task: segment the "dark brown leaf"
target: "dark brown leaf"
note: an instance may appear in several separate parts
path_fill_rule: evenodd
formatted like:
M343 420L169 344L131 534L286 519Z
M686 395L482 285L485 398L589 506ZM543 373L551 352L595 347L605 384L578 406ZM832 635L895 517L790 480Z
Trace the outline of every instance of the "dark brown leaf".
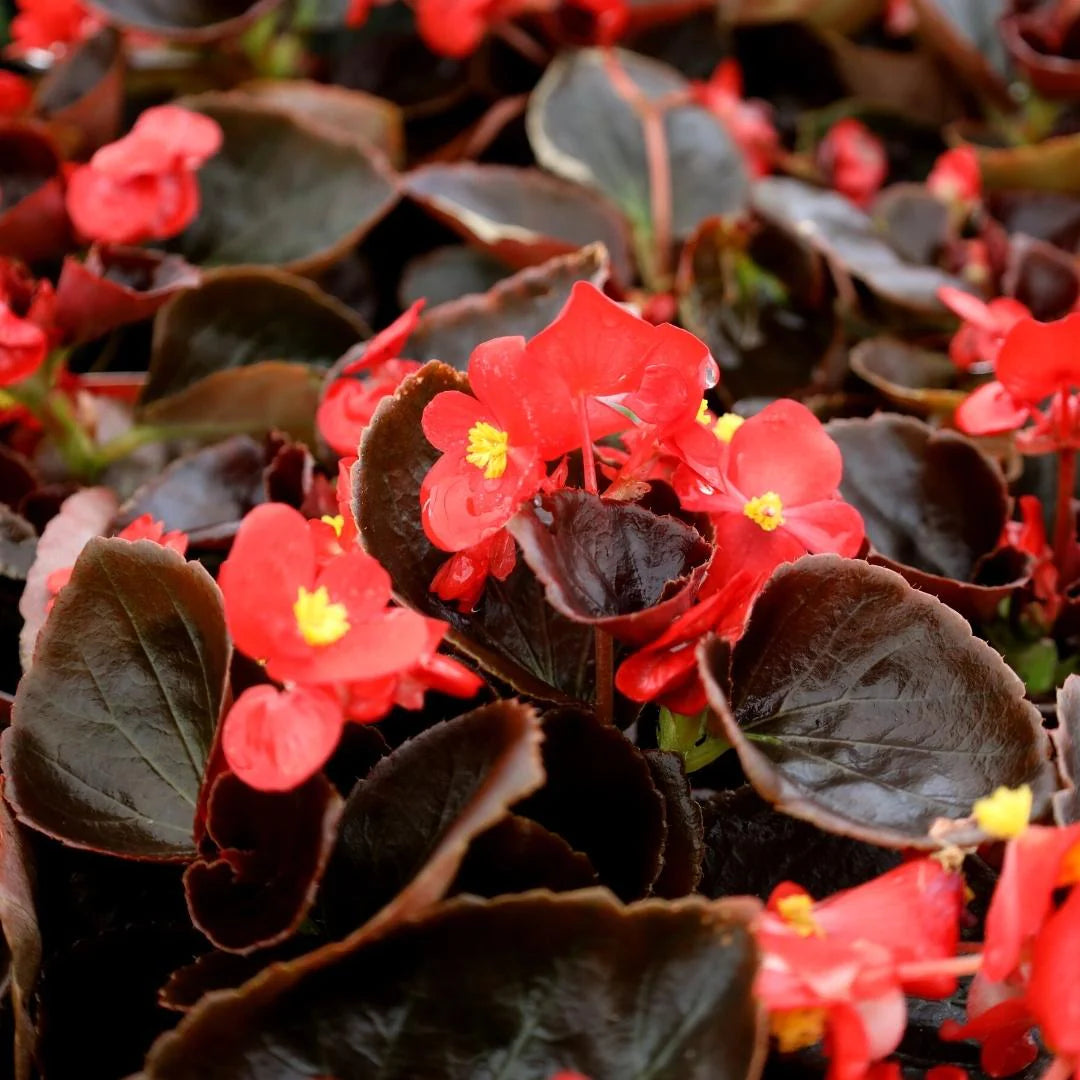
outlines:
M664 798L666 831L661 872L653 887L653 894L673 900L697 890L702 878L704 850L703 827L701 810L693 799L680 754L658 750L646 751L644 755L652 774L653 782ZM746 890L731 890L732 894Z
M72 238L65 204L59 152L54 142L39 128L26 123L0 122L0 256L12 256L31 263L59 256L71 248Z
M829 555L808 556L777 570L754 605L747 630L733 652L731 714L724 714L712 674L715 648L707 643L699 653L702 675L730 741L756 791L779 809L829 830L885 846L932 848L939 844L931 831L937 819L966 819L974 802L999 786L1031 785L1035 794L1035 817L1043 813L1054 785L1048 742L1038 710L1024 699L1024 685L990 646L972 636L968 623L938 600L912 588L894 571Z
M587 189L533 169L466 163L429 165L413 171L403 179L405 192L442 222L507 265L517 268L536 265L558 255L570 254L590 242L602 242L610 254L615 278L628 285L633 278L625 223L613 206Z
M243 953L277 944L295 932L311 908L335 840L343 803L332 784L320 774L286 794L255 791L227 772L217 776L209 798L206 831L213 850L190 865L184 875L184 885L192 920L217 948Z
M866 339L855 346L850 355L850 363L853 371L873 386L895 405L926 415L937 413L950 415L968 394L958 387L958 369L946 355L923 350L892 337L875 337Z
M24 822L68 844L131 858L178 859L193 854L192 828L199 787L222 704L230 650L220 594L206 570L153 542L94 538L85 547L41 634L34 665L19 685L12 723L0 742L7 799Z
M421 920L396 927L383 936L360 935L347 947L334 945L272 970L240 989L206 999L153 1048L145 1066L145 1080L227 1080L272 1069L275 1080L378 1075L386 1080L471 1080L478 1076L548 1077L561 1069L574 1069L599 1080L756 1080L764 1055L762 1019L750 991L756 965L746 902L687 899L673 904L650 901L623 909L605 891L556 895L537 893L491 901L461 899L447 903ZM663 993L641 993L641 987L663 987Z
M419 299L425 299L429 305L440 305L473 294L484 294L510 274L509 268L482 251L458 243L437 248L410 261L403 273L398 292L401 307L407 307Z
M377 915L381 921L408 917L438 901L449 887L473 838L502 819L510 806L536 789L545 780L540 758L541 725L532 708L513 701L500 701L429 729L408 741L378 763L351 793L342 816L338 843L334 850L320 898L332 932L341 937Z
M278 6L282 0L88 0L88 5L111 23L123 29L143 31L157 37L190 44L203 43L238 35L252 23Z

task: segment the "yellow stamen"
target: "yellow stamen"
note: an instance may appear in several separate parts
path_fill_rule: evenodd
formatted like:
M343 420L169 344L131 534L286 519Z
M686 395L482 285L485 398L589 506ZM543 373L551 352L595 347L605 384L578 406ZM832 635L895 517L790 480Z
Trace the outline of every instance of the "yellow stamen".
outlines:
M700 403L696 418L697 422L707 426L712 423L707 400L703 398Z
M479 421L469 429L466 461L482 470L486 479L498 479L503 475L507 467L508 433L497 429L487 422Z
M323 515L321 518L322 523L329 525L334 531L337 537L341 537L344 525L344 519L342 515Z
M985 832L995 838L1005 840L1016 838L1026 830L1030 817L1033 799L1031 787L1025 784L1017 788L998 787L990 796L977 800L973 808L973 815L978 826Z
M809 1047L821 1041L824 1036L826 1013L824 1008L808 1008L787 1010L771 1013L769 1017L770 1032L776 1039L780 1053L792 1053Z
M825 935L813 916L813 900L809 895L796 893L779 899L776 903L776 909L781 918L788 925L801 937L817 936L821 937Z
M300 634L309 645L316 646L330 645L342 638L350 628L346 605L339 603L331 603L326 586L320 586L313 593L300 586L293 608Z
M744 422L744 418L733 413L728 412L723 414L716 422L714 429L715 433L720 440L729 444L735 432Z
M747 501L744 507L744 514L766 532L771 532L784 524L783 507L780 497L774 492L768 491Z

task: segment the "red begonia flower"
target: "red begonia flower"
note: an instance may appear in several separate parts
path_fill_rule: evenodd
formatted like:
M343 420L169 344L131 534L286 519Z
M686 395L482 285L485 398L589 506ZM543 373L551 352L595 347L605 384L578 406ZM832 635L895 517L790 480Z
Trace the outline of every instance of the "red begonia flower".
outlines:
M0 71L0 119L16 117L25 112L29 107L33 94L32 87L28 81L8 71Z
M427 473L420 492L423 528L432 543L446 551L458 551L475 546L502 529L523 502L538 490L546 470L534 425L524 343L520 338L499 338L480 345L470 357L469 378L474 397L456 390L439 393L425 408L422 423L426 438L444 454Z
M1003 996L986 1001L978 1000L985 997L988 984L978 973L969 988L967 1004L968 1020L962 1024L949 1020L943 1021L938 1034L945 1041L974 1041L980 1044L980 1061L984 1072L991 1077L1008 1077L1020 1072L1035 1061L1038 1055L1038 1047L1032 1032L1035 1023L1022 990L1006 988ZM1002 984L993 984L992 989Z
M1001 981L1010 975L1021 961L1024 953L1051 913L1054 889L1080 878L1080 824L1062 828L1031 825L1007 844L1001 872L986 917L982 975L990 981Z
M817 419L804 405L782 398L738 426L731 438L723 481L719 487L682 478L677 486L685 508L709 512L713 523L717 565L751 572L761 584L781 564L811 553L833 553L849 557L857 554L864 540L864 525L858 512L837 494L842 472L841 452Z
M349 0L345 15L345 25L350 28L359 28L365 24L370 14L373 4L373 0Z
M630 8L628 0L562 0L557 9L545 17L545 25L552 37L563 44L581 46L609 46L614 44L625 34L630 18Z
M497 531L484 541L455 553L441 565L431 582L430 590L446 602L455 603L460 611L466 614L474 610L482 594L489 576L504 581L514 569L516 562L516 544L505 528Z
M865 884L815 904L804 891L788 882L776 888L758 924L756 935L763 957L754 990L770 1012L770 1026L785 1050L813 1044L827 1033L831 1080L852 1080L864 1076L871 1062L889 1055L898 1045L906 1023L905 991L922 996L945 997L955 989L955 977L926 973L927 961L951 959L955 953L963 894L963 879L929 858L903 865ZM905 964L915 968L915 975L905 973Z
M80 0L17 0L18 14L11 20L10 31L15 50L20 53L35 49L52 50L76 44L95 33L103 23L98 17L89 12Z
M1080 1056L1080 965L1077 961L1080 956L1080 889L1073 888L1063 904L1048 920L1036 939L1032 953L1031 973L1027 997L1032 1014L1038 1022L1044 1043L1057 1054L1072 1057Z
M19 317L0 299L0 386L5 386L23 380L35 372L44 361L49 349L48 336L42 328L27 320Z
M888 175L888 161L882 141L862 123L854 118L845 118L832 126L823 139L818 149L818 163L828 177L832 187L860 207L867 207L881 187Z
M1019 301L1006 297L997 298L987 303L969 293L951 286L943 286L938 291L938 299L964 322L950 342L950 358L963 371L975 370L980 373L994 370L1004 340L1013 327L1022 320L1031 318L1031 311Z
M982 194L982 178L977 156L973 148L965 146L947 150L937 159L926 181L927 188L935 197L952 206L967 208L978 202Z
M0 386L9 385L26 378L36 371L52 348L60 339L60 333L55 324L55 292L49 280L35 280L18 260L0 257Z
M424 42L434 53L460 59L470 56L478 47L492 26L526 12L549 10L554 7L554 0L417 0L416 7L417 30Z
M238 649L265 664L268 674L278 681L314 684L338 683L392 675L411 667L425 651L429 634L423 617L411 610L388 607L390 587L389 577L376 560L355 547L320 568L317 542L301 513L287 506L273 503L257 506L244 518L219 577L229 628Z
M405 378L422 367L418 362L397 358L416 326L425 301L418 300L396 320L362 346L363 351L356 360L346 363L339 376L328 389L318 409L317 422L320 433L330 447L340 455L355 455L360 438L380 401L393 393Z
M68 179L67 204L72 221L79 233L92 240L120 244L134 244L150 239L164 239L178 234L195 218L199 208L199 191L194 172L220 149L222 138L221 128L210 118L177 106L162 106L145 111L127 136L98 150L87 165L77 167Z
M758 100L744 100L742 71L737 59L726 59L719 64L708 81L693 84L695 98L722 122L740 150L752 175L757 178L768 175L773 169L780 147L779 135L773 123L773 111L768 103Z
M249 786L262 791L285 791L293 789L317 773L330 757L340 738L346 720L337 694L324 688L300 686L279 690L267 684L246 689L235 701L225 719L222 730L222 750L230 770Z

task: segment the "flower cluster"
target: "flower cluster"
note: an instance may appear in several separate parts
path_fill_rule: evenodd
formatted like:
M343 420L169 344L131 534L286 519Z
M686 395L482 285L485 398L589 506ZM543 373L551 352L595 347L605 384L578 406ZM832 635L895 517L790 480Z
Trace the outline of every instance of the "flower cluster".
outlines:
M357 546L354 528L346 530L347 505L339 516L310 521L288 506L272 503L258 506L245 517L219 576L229 630L238 649L263 666L267 676L281 687L262 683L242 691L226 717L221 735L223 752L231 770L251 787L269 791L292 789L319 770L333 752L346 721L368 722L382 717L395 705L418 709L427 687L469 698L479 689L480 679L456 662L436 653L448 626L407 609L390 606L390 579L378 562Z
M145 110L127 136L98 150L87 165L76 167L68 178L67 209L76 230L89 240L131 245L150 239L167 239L181 232L197 215L201 201L195 172L221 148L222 132L216 121L190 110L170 105Z

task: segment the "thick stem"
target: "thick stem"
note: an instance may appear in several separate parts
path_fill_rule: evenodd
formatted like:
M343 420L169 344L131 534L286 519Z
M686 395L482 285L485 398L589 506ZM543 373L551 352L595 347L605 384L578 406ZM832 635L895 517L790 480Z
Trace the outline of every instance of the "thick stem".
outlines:
M1054 540L1054 559L1063 587L1072 581L1073 555L1075 544L1075 517L1073 507L1073 495L1076 477L1076 452L1069 447L1058 451L1057 495Z
M598 628L594 628L595 658L596 709L597 717L603 724L614 725L614 684L613 643L610 634Z

